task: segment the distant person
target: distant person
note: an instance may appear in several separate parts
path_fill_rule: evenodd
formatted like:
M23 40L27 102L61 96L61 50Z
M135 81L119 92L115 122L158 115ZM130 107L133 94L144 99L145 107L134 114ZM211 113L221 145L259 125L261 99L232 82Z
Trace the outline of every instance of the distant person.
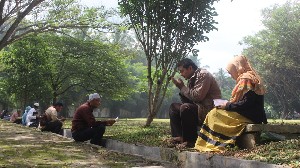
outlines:
M233 89L230 101L225 101L209 112L202 127L200 131L199 136L195 145L195 149L202 151L213 151L218 152L224 150L226 146L234 146L236 139L243 131L245 127L248 123L257 123L255 124L267 123L267 120L264 108L264 98L265 90L260 77L256 72L251 66L249 60L244 56L235 56L229 63L226 68L228 72L235 81L236 79L236 85Z
M39 107L39 103L34 103L33 107L28 111L26 118L26 125L30 127L35 127L37 128L39 124L38 118L39 119L37 110Z
M25 108L25 110L22 116L22 125L26 126L27 125L26 120L28 112L31 108L32 107L28 106Z
M63 104L60 102L56 102L46 110L44 116L45 116L44 121L41 117L40 121L40 125L41 131L49 131L58 134L62 134L62 129L63 123L65 120L65 118L61 117L62 118L58 118L58 112L62 112L61 111L63 108ZM42 119L43 121L45 123L42 123Z
M110 126L114 124L116 122L115 120L97 121L96 121L94 116L93 114L93 110L99 107L101 103L101 99L99 94L97 93L93 93L95 94L90 94L87 102L78 107L74 114L72 121L72 137L73 137L75 141L79 141L81 142L89 140L91 144L100 145L101 145L102 138L105 131L106 126Z
M7 120L8 116L8 110L3 110L0 116L1 119L3 119Z
M11 116L10 121L17 124L21 124L22 123L21 114L21 109L16 109L18 110L14 112Z
M182 103L172 103L169 110L170 122L172 137L169 141L174 144L180 144L176 146L180 148L189 147L194 147L197 137L197 126L201 126L207 114L214 106L213 99L217 99L221 98L221 92L219 87L215 79L211 73L204 69L198 68L194 62L191 59L185 58L178 62L177 66L180 73L182 77L189 81L188 82L186 87L184 83L180 78L178 79L172 78L173 82L180 91L179 95L181 99Z

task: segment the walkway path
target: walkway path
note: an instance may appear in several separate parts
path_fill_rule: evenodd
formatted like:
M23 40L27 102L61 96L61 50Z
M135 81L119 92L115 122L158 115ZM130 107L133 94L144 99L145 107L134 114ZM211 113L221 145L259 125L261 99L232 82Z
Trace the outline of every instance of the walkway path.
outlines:
M237 168L241 167L246 168L284 168L284 166L269 164L255 161L245 160L221 156L216 155L202 154L198 152L191 152L185 151L181 152L168 148L151 147L134 144L129 144L109 139L106 143L106 148L104 148L86 143L76 143L70 138L65 137L47 132L42 132L34 128L30 128L14 124L6 121L0 120L0 167L72 167L111 168L115 167L122 168L134 167L155 168L174 168L178 167L191 168L212 168Z
M0 120L0 167L59 167L89 167L94 168L99 167L103 168L114 167L122 168L129 167L151 167L160 168L164 167L169 168L177 167L176 166L156 161L150 161L138 156L109 151L107 149L86 143L75 143L72 139L60 136L55 134L38 131L36 128L30 128Z

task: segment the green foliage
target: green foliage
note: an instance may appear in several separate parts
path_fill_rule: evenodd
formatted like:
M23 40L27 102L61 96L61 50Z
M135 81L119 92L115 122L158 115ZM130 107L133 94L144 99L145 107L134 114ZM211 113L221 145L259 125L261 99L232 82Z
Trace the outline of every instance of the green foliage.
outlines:
M47 71L44 65L47 63L46 54L47 56L47 48L43 45L41 39L36 39L30 38L25 41L21 41L15 44L13 48L4 50L1 56L1 61L3 64L4 68L2 72L2 77L6 84L2 86L7 93L11 95L15 94L16 102L24 102L21 104L19 104L19 107L24 107L24 106L39 100L49 98L46 93L50 93L50 88L46 81L46 76L45 74Z
M1 10L2 21L0 24L2 32L0 38L0 50L6 46L25 37L25 36L30 35L33 33L52 32L54 31L59 32L69 33L77 29L91 29L91 32L100 31L108 31L116 28L116 24L110 23L107 18L111 17L114 12L105 10L104 6L97 8L89 8L84 6L80 4L78 0L55 0L47 1L43 0L27 1L15 0L17 1L8 1L1 3Z
M118 100L126 98L129 94L133 92L135 83L130 85L129 81L135 81L134 77L126 70L126 65L127 55L121 53L119 47L115 45L104 44L100 42L91 40L83 40L62 36L52 35L45 35L31 36L12 45L3 52L2 57L2 62L5 67L4 71L6 75L4 79L6 79L9 87L6 89L12 94L16 94L16 101L25 100L23 105L33 100L44 100L45 104L49 104L52 98L54 101L70 90L79 92L77 96L82 97L80 94L85 96L89 92L98 92L110 99L114 99Z
M255 35L244 38L244 43L248 45L248 48L244 50L245 55L249 56L251 60L262 76L267 86L268 93L266 96L266 101L278 112L283 112L282 115L283 118L287 117L289 112L300 109L299 98L300 89L299 88L299 75L300 71L299 66L300 60L298 55L299 51L300 27L299 21L300 15L300 4L296 1L289 1L281 6L276 5L263 11L263 23L266 28Z
M220 70L216 73L214 73L214 76L221 90L222 96L223 99L230 100L231 96L231 93L235 85L235 81L229 76L225 72L223 69L218 69Z
M214 8L212 6L216 0L203 1L195 0L182 0L178 1L158 0L145 0L141 1L135 0L119 0L120 9L123 14L129 17L131 28L134 29L138 39L142 46L147 60L147 67L149 116L146 125L150 125L151 121L156 115L160 108L170 81L170 77L175 75L176 69L176 65L178 61L187 56L198 42L204 42L209 39L204 34L216 29L213 17L217 15ZM192 53L196 55L196 50Z

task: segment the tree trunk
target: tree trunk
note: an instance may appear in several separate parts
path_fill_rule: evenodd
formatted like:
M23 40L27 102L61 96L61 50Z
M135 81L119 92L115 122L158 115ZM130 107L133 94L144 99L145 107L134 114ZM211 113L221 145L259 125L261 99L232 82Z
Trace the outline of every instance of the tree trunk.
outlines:
M155 116L153 115L151 115L153 114L149 112L149 114L147 118L145 127L149 127L151 124Z

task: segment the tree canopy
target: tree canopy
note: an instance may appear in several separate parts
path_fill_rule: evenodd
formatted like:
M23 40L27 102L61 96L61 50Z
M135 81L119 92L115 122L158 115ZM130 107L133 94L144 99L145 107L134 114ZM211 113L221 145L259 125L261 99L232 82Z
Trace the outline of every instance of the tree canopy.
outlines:
M110 16L110 12L105 10L104 11L104 7L96 8L88 8L83 6L79 4L77 0L17 0L13 1L1 0L0 3L0 50L4 48L5 46L23 38L27 35L33 33L50 32L48 31L64 32L68 29L72 29L76 28L81 29L86 28L90 28L97 29L102 31L107 30L113 28L113 24L109 23L106 18Z
M270 8L266 8L263 12L263 24L266 28L255 35L244 38L244 43L248 45L247 49L243 52L250 57L259 70L266 83L268 92L267 97L267 101L278 111L283 111L282 116L283 118L287 117L289 112L296 110L300 111L300 104L299 100L300 88L299 90L300 82L300 77L299 79L300 69L299 67L300 59L299 55L300 51L300 26L299 22L300 14L300 4L296 1L289 1L281 6L277 5Z
M174 75L176 71L176 65L179 60L185 57L192 51L195 44L209 40L204 34L216 29L213 17L217 15L214 8L212 6L216 0L203 1L195 0L181 0L177 1L161 0L119 0L120 9L123 14L129 17L130 21L130 25L134 30L147 58L148 97L148 106L149 114L146 126L150 125L161 105L170 81L170 77ZM193 54L197 55L194 51Z
M133 79L129 71L126 70L125 62L128 56L122 53L118 46L107 44L92 40L86 40L76 39L64 36L50 35L29 36L11 45L4 51L2 51L1 61L2 61L4 75L9 87L7 89L9 93L16 95L16 100L23 100L23 104L29 101L43 99L48 101L52 98L54 102L61 96L70 89L77 88L77 93L84 89L83 95L87 92L98 92L111 99L121 100L128 96L133 91L133 87L130 83ZM48 95L44 97L42 95Z

